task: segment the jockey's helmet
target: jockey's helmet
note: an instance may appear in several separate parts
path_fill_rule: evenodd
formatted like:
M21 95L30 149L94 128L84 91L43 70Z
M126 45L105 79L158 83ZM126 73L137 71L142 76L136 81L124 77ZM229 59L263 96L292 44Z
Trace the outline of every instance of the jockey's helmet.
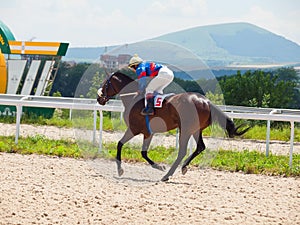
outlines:
M137 55L139 54L134 54L134 56L130 59L129 64L128 66L131 67L139 65L139 64L144 60Z

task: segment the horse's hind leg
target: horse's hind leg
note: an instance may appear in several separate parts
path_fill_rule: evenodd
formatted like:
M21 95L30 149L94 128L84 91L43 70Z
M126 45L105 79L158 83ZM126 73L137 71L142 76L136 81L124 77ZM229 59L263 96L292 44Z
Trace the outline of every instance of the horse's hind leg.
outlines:
M117 154L116 159L118 174L120 177L124 172L124 171L121 166L121 156L122 146L131 139L135 136L131 131L129 128L128 128L125 133L121 139L118 143L117 148Z
M174 173L176 169L182 160L185 156L187 151L187 147L188 141L190 137L190 135L185 135L187 134L182 135L182 133L187 133L185 132L181 132L179 140L179 148L178 155L175 161L168 172L162 179L162 181L168 181L170 176L172 176Z
M148 154L148 149L150 145L153 135L148 136L150 137L145 137L144 135L142 150L141 155L142 153L142 156L153 168L164 171L165 170L165 166L162 166L154 162L149 158L147 152Z
M182 174L185 174L187 171L187 167L192 160L197 156L205 149L205 145L203 141L202 135L202 131L198 130L200 131L197 132L193 135L197 143L197 147L195 151L184 161L182 168Z

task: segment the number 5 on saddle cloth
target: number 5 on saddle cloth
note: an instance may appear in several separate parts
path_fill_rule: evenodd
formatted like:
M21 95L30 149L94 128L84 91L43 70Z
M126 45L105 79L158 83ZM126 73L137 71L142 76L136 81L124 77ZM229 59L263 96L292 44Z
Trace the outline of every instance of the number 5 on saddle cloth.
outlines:
M176 94L172 93L169 93L167 94L162 94L164 95L159 94L155 95L154 98L154 107L157 108L162 108L163 102L165 98Z

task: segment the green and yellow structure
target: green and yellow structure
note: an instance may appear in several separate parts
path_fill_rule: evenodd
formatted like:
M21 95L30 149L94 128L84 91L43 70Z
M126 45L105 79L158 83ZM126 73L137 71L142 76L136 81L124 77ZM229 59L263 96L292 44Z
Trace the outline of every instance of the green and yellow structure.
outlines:
M57 57L65 56L68 48L69 43L53 42L43 42L21 41L17 41L11 31L4 23L0 21L0 93L6 93L8 80L7 69L7 65L4 54L11 55L9 54L26 55L41 55Z
M2 94L6 93L7 77L7 72L6 63L5 59L4 54L3 55L0 51L0 94Z

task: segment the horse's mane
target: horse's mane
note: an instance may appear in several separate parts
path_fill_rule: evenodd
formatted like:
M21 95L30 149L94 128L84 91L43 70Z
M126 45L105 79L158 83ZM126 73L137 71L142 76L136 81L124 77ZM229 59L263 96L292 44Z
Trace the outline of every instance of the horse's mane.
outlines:
M113 75L118 77L120 76L125 78L123 79L129 80L127 81L131 82L135 81L133 77L135 75L131 70L127 69L120 69L113 73L112 73L111 77Z
M124 86L123 87L121 92L123 93L136 92L138 89L138 82L132 77L136 77L135 73L132 70L128 69L120 69L122 70L117 70L117 71L111 74L111 76L113 76L117 79L121 80Z

